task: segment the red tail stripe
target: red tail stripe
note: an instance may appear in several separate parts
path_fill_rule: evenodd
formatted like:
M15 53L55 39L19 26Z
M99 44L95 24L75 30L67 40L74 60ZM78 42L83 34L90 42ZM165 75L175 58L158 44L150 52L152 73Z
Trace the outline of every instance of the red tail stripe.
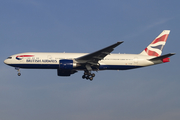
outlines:
M20 56L16 56L19 57L33 57L35 55L18 55Z
M147 48L145 50L148 55L151 56L159 56L159 54L154 51L152 51Z
M154 44L158 42L162 41L166 42L167 40L167 38L169 34L166 34L154 40L151 44Z

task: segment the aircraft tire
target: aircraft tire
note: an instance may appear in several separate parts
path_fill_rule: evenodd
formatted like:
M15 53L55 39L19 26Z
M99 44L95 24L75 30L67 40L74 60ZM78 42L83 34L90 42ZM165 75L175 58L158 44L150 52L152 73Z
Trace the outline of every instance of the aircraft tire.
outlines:
M86 76L87 81L89 78L89 76Z
M93 79L93 77L92 77L89 78L91 82Z
M84 79L87 77L84 75L81 77Z
M21 73L18 73L18 76L21 76Z
M93 77L95 77L95 74L93 73L90 75Z

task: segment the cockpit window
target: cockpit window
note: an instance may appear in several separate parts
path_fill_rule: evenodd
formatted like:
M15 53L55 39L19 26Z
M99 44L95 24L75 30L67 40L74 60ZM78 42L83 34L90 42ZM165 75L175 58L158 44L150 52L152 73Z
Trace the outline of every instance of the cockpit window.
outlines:
M12 57L8 57L7 59L12 59Z

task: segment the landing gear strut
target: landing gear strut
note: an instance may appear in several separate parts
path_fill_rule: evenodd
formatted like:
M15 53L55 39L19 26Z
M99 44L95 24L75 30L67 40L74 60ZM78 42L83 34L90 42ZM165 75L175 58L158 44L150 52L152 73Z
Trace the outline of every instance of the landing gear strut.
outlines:
M87 80L89 79L91 82L93 79L94 76L95 78L95 74L90 72L90 71L85 70L84 73L85 74L81 77L84 79L88 79Z
M18 74L16 75L21 76L20 69L19 68L15 68L18 72Z

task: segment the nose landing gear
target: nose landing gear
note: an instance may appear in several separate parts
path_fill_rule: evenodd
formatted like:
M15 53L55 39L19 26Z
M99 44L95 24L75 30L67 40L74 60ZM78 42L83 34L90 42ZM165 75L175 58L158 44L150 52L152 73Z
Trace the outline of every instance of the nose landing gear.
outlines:
M18 72L18 74L16 75L21 76L20 69L19 68L15 68Z

